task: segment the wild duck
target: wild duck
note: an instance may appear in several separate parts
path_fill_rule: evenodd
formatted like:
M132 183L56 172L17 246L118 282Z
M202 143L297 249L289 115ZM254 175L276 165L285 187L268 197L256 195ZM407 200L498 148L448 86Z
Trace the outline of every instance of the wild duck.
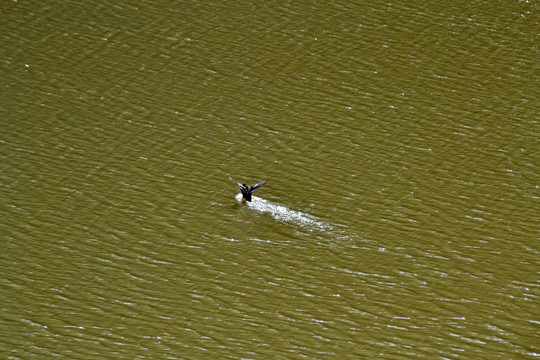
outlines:
M238 181L234 180L232 178L230 179L236 182L236 183L239 187L241 191L243 198L247 201L251 202L252 198L252 192L261 187L267 182L267 180L257 183L253 185L249 186L244 183L240 184Z

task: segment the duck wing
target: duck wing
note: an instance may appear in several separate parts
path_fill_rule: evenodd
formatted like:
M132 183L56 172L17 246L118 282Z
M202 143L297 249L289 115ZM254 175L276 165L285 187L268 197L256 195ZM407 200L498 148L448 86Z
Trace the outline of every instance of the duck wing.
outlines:
M240 189L243 189L243 185L237 181L233 179L229 176L229 178L233 181L238 185Z
M263 186L267 181L268 180L265 180L256 184L252 185L250 190L253 191Z

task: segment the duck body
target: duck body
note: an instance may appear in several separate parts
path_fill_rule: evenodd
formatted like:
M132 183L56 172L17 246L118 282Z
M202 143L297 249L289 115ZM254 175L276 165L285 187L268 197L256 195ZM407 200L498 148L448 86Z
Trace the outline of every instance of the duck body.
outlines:
M244 200L250 202L251 202L252 198L252 192L261 187L267 182L267 180L257 183L253 185L249 186L244 183L241 184L237 181L234 180L239 187L241 191Z

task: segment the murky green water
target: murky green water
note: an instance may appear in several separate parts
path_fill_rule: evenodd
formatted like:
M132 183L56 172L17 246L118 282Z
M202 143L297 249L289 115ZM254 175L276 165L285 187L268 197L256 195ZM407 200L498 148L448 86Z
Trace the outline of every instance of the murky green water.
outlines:
M0 5L2 43L0 116L0 232L1 236L0 357L9 359L52 358L86 359L363 358L468 358L499 359L539 357L540 320L540 200L537 41L538 3L524 1L397 4L385 2L243 2L234 4L160 1L130 3L7 1ZM250 183L268 179L251 204L241 204L230 177Z

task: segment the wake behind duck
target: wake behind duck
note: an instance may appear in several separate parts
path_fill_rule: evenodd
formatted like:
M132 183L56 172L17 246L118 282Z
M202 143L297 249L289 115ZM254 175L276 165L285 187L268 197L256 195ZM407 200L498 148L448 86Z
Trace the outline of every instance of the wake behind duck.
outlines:
M270 213L275 219L283 221L290 222L312 229L325 230L331 230L331 226L324 223L313 216L302 212L290 209L282 205L276 204L256 196L252 196L252 192L267 183L266 180L251 186L246 186L246 183L241 184L235 180L241 191L235 197L238 202L246 203L248 207L261 212Z

